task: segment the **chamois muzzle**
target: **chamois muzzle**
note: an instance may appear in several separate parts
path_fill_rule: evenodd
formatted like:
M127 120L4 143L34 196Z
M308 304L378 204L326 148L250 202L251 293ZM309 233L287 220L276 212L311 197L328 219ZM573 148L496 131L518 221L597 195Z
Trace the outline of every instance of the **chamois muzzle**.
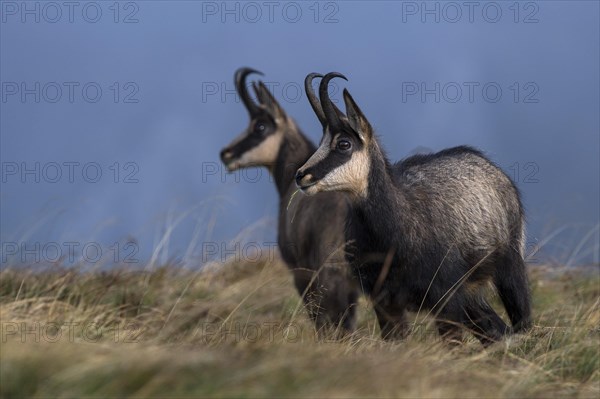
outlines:
M236 169L236 166L234 161L235 159L235 155L233 151L228 147L225 147L220 153L220 157L222 162L230 172Z
M230 151L227 147L220 152L220 157L223 163L225 163L225 164L233 159L233 153L234 152Z
M304 191L308 188L312 186L317 183L313 181L313 177L312 174L306 174L304 173L306 172L301 169L297 171L295 178L296 183L297 187Z

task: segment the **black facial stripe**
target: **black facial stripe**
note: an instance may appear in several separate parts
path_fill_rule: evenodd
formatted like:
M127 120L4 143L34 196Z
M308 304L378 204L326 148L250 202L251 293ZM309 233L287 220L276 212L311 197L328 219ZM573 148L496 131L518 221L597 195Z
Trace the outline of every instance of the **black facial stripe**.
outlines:
M239 158L245 153L260 145L264 140L276 131L273 130L263 135L259 135L251 133L238 143L230 149L232 152L235 158Z
M277 129L276 124L271 120L263 116L261 117L252 119L245 133L245 137L235 145L229 149L233 154L233 158L237 159L243 156L247 152L258 146L271 135L275 133ZM263 123L265 126L265 131L260 133L254 132L254 127L259 123Z
M304 174L310 174L313 176L313 180L316 181L320 180L326 176L329 172L347 162L351 159L352 153L350 152L343 153L332 151L324 158L317 163L306 170Z
M350 160L354 152L362 150L365 146L363 144L354 132L347 132L345 129L340 132L334 132L331 136L333 139L327 143L329 151L325 158L305 170L305 174L312 174L314 182L323 178L334 169L342 165ZM346 140L351 142L354 150L342 152L336 149L337 143L341 140ZM321 142L321 146L325 145L325 143Z

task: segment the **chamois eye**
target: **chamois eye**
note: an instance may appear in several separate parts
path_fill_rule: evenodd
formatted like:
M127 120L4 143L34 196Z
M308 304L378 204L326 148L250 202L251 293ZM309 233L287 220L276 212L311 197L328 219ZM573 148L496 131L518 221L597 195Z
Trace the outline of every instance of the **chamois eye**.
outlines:
M262 123L258 123L260 124L255 125L255 132L260 133L264 133L266 129L266 126Z
M337 143L337 149L341 151L347 151L351 149L352 145L350 141L344 140L342 140Z

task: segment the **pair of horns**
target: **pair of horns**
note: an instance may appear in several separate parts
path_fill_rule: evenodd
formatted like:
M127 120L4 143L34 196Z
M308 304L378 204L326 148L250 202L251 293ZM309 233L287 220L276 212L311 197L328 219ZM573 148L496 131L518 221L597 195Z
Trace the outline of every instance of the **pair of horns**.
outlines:
M249 74L255 73L260 75L264 75L263 73L254 69L246 67L238 69L235 74L234 81L236 89L243 103L247 109L251 116L256 114L259 110L258 105L253 101L248 92L248 89L246 83L246 79Z
M347 81L348 80L343 74L336 72L331 72L324 76L317 73L310 73L305 79L305 89L310 105L317 116L323 127L329 126L331 130L339 130L341 127L340 117L344 115L332 102L329 96L328 89L329 81L334 78L341 78ZM318 77L322 78L319 87L319 100L317 97L312 86L312 80Z
M328 93L328 85L330 80L334 78L341 78L347 81L348 80L343 74L336 72L331 72L324 76L317 73L311 73L305 79L305 90L310 104L323 127L329 126L330 129L337 130L341 127L340 117L345 115L332 103ZM236 89L243 103L251 115L255 115L259 110L258 105L253 101L248 92L246 81L247 76L253 73L264 75L259 71L248 67L244 67L237 70L234 78ZM317 97L312 86L313 79L318 77L322 78L319 88L319 100Z

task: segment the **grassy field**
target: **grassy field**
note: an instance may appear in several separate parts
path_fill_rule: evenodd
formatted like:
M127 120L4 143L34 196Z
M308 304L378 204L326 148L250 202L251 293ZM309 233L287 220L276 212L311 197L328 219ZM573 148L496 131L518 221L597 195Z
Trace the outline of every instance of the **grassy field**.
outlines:
M428 320L417 322L408 340L396 343L379 340L375 318L366 300L360 302L358 332L340 342L316 334L293 287L290 275L278 261L219 265L200 273L167 267L148 272L119 270L107 272L87 272L58 268L45 271L3 270L0 275L0 314L2 327L0 395L4 398L31 397L325 397L598 397L600 393L600 283L597 267L586 272L565 272L550 268L537 267L530 269L534 300L535 328L526 335L514 336L485 349L469 336L463 345L452 347L439 341Z

